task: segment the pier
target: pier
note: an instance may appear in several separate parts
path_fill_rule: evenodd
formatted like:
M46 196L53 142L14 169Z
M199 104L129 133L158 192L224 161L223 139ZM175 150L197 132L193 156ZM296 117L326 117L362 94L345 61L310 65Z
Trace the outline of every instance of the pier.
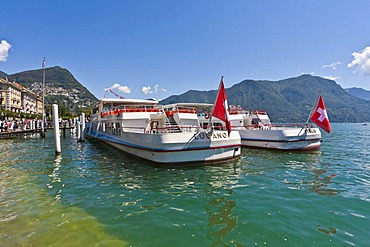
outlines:
M0 132L0 138L15 136L20 135L30 134L34 133L41 132L41 128L40 130L36 129L26 129L28 130L24 130L8 131Z
M40 128L36 129L32 129L20 130L22 129L11 131L12 130L4 131L0 132L0 138L6 138L14 136L19 136L23 135L32 134L42 133L42 129ZM75 127L73 125L71 126L67 126L63 125L65 126L60 126L59 128L61 132L63 137L66 137L66 131L68 130L73 131ZM52 130L53 128L53 126L48 126L45 130L47 133L47 130Z

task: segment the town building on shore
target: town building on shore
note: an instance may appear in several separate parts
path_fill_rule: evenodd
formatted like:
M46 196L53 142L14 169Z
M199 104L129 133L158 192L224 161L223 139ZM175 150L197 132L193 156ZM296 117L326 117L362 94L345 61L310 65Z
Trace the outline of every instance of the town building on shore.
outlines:
M0 97L1 109L19 113L42 114L43 105L42 104L42 100L40 96L32 92L28 89L22 85L14 81L10 82L7 78L0 78Z

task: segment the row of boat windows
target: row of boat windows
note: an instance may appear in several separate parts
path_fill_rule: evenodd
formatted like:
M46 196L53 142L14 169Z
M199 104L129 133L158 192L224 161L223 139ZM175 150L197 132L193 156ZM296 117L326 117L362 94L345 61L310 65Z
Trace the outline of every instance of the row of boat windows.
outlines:
M118 123L99 123L101 124L92 123L91 128L95 131L102 132L120 137L121 136L122 128L121 124L117 122ZM97 128L98 126L98 130Z
M110 122L108 123L101 123L99 124L95 123L91 123L91 128L92 130L105 133L119 137L121 137L122 132L125 127L125 131L134 132L144 133L149 131L146 128L142 127L132 127L124 126L120 123L118 122L112 123L114 122ZM213 128L219 130L225 130L224 126L220 123L213 123ZM207 129L208 125L208 123L201 123L201 128L206 129ZM154 128L152 127L151 131L153 131L153 133L156 133L155 126Z
M221 123L216 122L214 123L213 124L213 128L217 130L223 130L225 129ZM204 123L200 123L201 127L201 128L206 129L207 129L208 125L208 122L202 122Z

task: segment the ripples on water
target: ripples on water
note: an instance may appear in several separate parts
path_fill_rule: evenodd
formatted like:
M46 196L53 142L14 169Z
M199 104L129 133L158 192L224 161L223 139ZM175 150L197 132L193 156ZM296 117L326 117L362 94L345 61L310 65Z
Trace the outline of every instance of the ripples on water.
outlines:
M224 165L188 167L155 167L124 154L111 147L96 141L77 143L75 139L68 138L62 139L62 158L55 158L52 139L0 140L1 159L0 164L0 241L9 246L30 246L66 245L81 246L98 244L108 246L256 246L369 246L370 242L368 234L370 205L369 149L370 127L357 124L334 124L331 135L325 135L321 150L307 153L243 149L241 159Z

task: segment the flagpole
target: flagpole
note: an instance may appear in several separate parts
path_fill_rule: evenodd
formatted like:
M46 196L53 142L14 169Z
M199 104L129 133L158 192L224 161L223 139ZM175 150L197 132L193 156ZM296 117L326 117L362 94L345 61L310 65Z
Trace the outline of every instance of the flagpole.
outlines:
M319 92L319 94L312 108L311 109L311 110L308 116L307 120L305 124L307 127L310 118L312 114L314 109L315 109L318 102L319 98L321 94L321 92Z
M44 56L42 64L43 71L43 75L42 92L42 130L41 137L44 138L45 138L45 58Z
M212 111L210 115L208 125L207 125L208 127L211 126L211 130L212 132L213 128L211 121L213 115L213 111L217 101L219 92L220 92L221 82L223 82L223 76L221 76L221 79L219 87L216 95L215 102L214 102Z

